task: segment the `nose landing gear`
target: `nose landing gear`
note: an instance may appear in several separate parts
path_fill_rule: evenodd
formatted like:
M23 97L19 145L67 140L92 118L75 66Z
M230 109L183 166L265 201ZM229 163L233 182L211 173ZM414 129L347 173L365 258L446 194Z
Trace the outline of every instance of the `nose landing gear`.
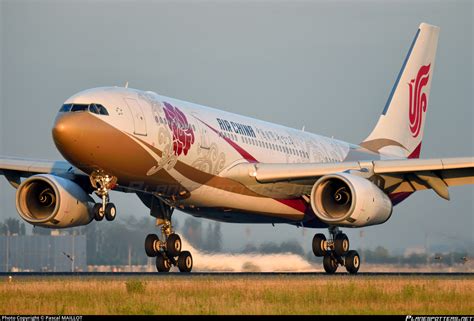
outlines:
M360 265L360 257L357 251L353 250L349 250L350 245L348 236L341 232L338 227L329 227L330 239L326 240L325 234L316 234L313 239L313 253L318 257L323 257L323 266L326 273L331 274L335 273L339 265L344 266L350 274L355 274L358 272Z
M106 174L102 171L95 171L90 176L90 181L92 186L96 189L95 191L96 195L102 199L102 203L96 203L93 208L94 218L96 221L100 221L104 219L104 216L108 221L112 221L115 219L117 211L115 205L109 202L109 191L116 185L117 179L116 177Z

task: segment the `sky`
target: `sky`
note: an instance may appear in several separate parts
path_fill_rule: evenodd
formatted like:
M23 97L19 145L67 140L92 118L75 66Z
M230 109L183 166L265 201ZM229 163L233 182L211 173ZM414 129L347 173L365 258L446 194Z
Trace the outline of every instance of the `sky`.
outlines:
M114 1L0 1L0 155L45 159L62 159L52 142L51 129L57 110L70 95L88 88L129 83L130 87L145 90L296 128L355 143L362 141L372 130L381 112L419 24L425 22L439 26L441 30L423 143L422 158L474 156L473 107L473 1ZM443 246L449 250L474 248L474 187L464 186L450 189L451 201L447 202L431 191L418 192L396 208L388 223L359 230L346 229L354 248L383 246L395 251L422 246ZM237 250L247 243L278 242L295 239L309 252L312 236L319 231L288 226L222 224L224 248ZM112 200L118 206L119 215L148 216L148 211L135 196L112 193ZM0 219L17 215L15 208L15 190L0 180ZM176 211L175 218L182 224L187 215Z

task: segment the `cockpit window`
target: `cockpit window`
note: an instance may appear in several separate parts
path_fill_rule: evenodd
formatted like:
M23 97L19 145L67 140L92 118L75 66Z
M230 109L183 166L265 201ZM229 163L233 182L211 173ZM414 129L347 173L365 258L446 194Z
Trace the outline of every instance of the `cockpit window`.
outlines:
M89 105L85 104L73 104L71 110L71 112L73 112L86 111L87 110Z
M103 105L99 104L90 104L89 106L89 110L92 114L93 113L101 115L109 115L107 110Z
M72 104L65 104L60 108L59 112L69 112L71 110Z
M90 112L95 114L99 114L99 109L96 104L90 104L89 106L89 110Z
M109 115L108 111L107 110L104 106L100 105L98 105L99 109L99 114L104 115Z
M92 113L100 115L109 115L108 111L107 110L104 106L100 104L96 104L92 103L93 104L65 104L60 108L59 112L74 112L89 111Z

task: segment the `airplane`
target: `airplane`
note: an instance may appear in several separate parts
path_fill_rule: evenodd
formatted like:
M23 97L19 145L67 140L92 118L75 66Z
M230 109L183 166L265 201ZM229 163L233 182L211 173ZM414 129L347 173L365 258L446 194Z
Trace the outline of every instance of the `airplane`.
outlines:
M360 267L360 255L350 248L349 238L340 228L358 228L385 223L392 215L393 207L417 191L431 189L441 197L449 200L448 186L474 184L474 157L454 158L420 159L420 154L440 28L421 22L394 84L382 113L372 132L360 144L353 144L307 132L163 96L151 91L142 91L126 87L102 87L82 91L65 100L55 119L52 134L55 145L66 161L47 161L0 157L0 172L16 190L16 206L20 216L31 225L57 229L85 225L93 221L114 220L118 211L109 196L110 190L136 194L156 220L159 234L148 234L145 239L145 253L156 258L156 270L167 273L174 265L182 272L191 272L193 265L192 253L183 250L180 237L173 228L172 215L175 209L194 216L223 222L276 224L281 223L310 228L328 229L328 237L323 233L314 234L312 245L315 256L322 257L324 270L329 274L335 273L339 266L344 266L348 273L356 274ZM93 199L94 193L101 199L98 203Z

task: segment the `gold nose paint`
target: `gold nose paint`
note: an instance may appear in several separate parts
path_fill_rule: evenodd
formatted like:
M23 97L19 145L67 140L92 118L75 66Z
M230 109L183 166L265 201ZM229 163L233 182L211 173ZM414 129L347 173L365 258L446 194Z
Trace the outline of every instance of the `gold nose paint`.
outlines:
M156 160L144 149L126 133L110 124L105 120L86 112L77 112L75 113L66 113L58 116L52 130L53 138L58 150L66 160L83 171L89 174L95 170L102 170L112 175L120 178L120 184L132 183L141 185L159 185L163 184L178 185L176 181L163 170L150 177L146 175L149 169L156 164Z
M85 113L67 113L69 114L60 115L57 117L54 125L52 131L53 139L58 148L66 148L71 147L80 142L83 136L84 130L87 130L88 124L83 122L88 120L86 119L92 116Z

